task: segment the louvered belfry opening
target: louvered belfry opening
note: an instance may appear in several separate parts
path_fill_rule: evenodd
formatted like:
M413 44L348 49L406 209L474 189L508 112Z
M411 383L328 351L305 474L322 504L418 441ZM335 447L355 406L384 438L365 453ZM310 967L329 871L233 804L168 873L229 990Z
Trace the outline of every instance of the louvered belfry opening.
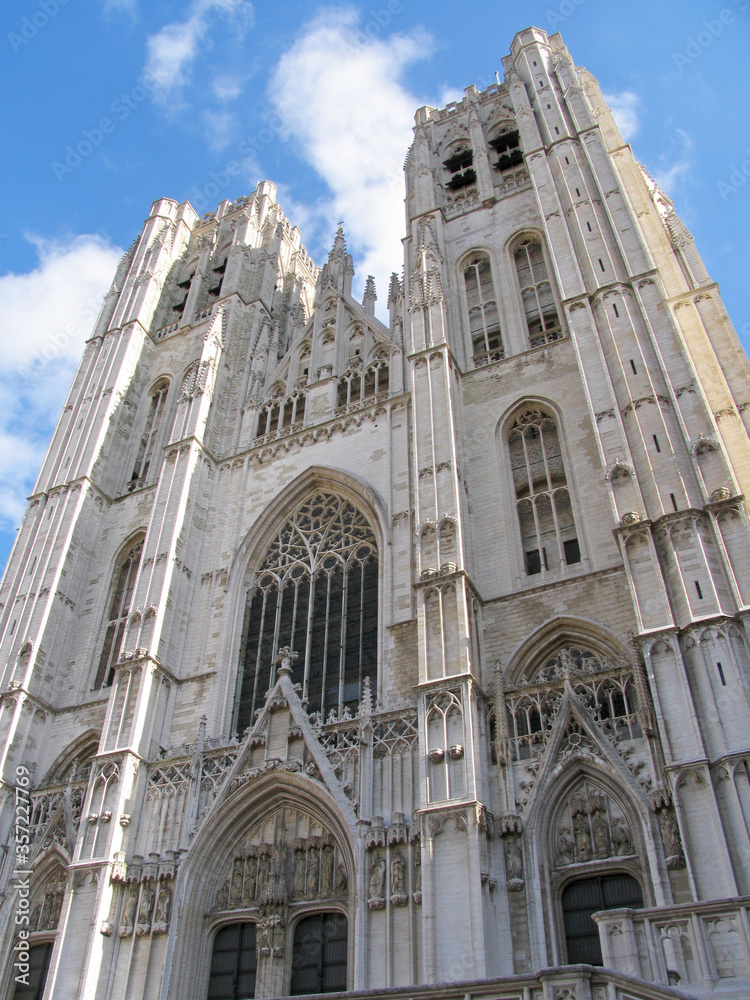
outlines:
M348 499L321 490L308 498L286 522L270 546L247 595L242 650L242 679L236 727L241 734L252 722L256 709L262 707L267 692L275 680L275 661L279 648L288 647L300 654L293 667L293 681L300 684L310 712L319 712L324 720L333 712L338 718L347 706L354 709L361 698L365 677L375 690L377 662L378 583L378 557L376 536L366 517Z

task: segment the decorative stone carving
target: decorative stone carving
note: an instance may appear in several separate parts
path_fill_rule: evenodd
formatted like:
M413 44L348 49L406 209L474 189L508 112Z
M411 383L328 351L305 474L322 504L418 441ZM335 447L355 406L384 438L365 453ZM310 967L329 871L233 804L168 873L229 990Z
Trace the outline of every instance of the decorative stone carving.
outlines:
M386 862L383 857L376 856L371 864L370 871L368 906L372 909L382 909L385 905L385 894Z
M387 833L381 816L372 816L370 827L366 834L365 841L366 848L370 850L386 846L387 840Z
M558 832L556 850L556 857L555 864L560 867L569 865L575 862L575 844L569 827L561 827Z
M264 908L272 904L285 904L290 899L297 901L322 899L346 894L348 883L346 866L341 849L332 833L303 811L286 806L274 817L268 817L250 832L243 845L234 856L217 892L215 906L217 910ZM273 844L265 839L274 828L276 832Z
M626 822L621 818L615 818L612 823L611 832L611 838L615 849L615 853L619 856L626 856L633 854L633 848L631 836L629 828Z
M334 853L332 844L327 844L323 849L321 869L321 885L320 894L322 898L329 897L333 891L334 867Z
M555 842L555 867L563 867L576 863L585 863L596 860L600 861L615 856L623 857L634 854L632 836L629 824L618 804L602 790L585 781L575 788L561 811Z
M133 885L129 890L119 930L119 937L127 937L132 935L135 927L135 919L138 901L139 890L137 885Z
M153 930L153 934L164 933L167 931L171 902L171 890L164 884L162 884L157 898L156 909L154 917Z
M390 858L391 890L391 903L394 905L405 905L408 899L406 892L406 868L404 858L400 851L393 851Z
M659 820L666 857L667 868L674 869L684 867L685 861L678 827L670 809L665 807L660 811Z
M516 835L511 835L504 838L505 860L507 887L509 891L518 891L523 888L524 883L523 876L523 859L520 844L520 837Z
M141 895L141 900L138 915L138 922L136 926L136 934L140 936L148 933L151 928L151 919L156 895L153 887L151 883L144 883Z

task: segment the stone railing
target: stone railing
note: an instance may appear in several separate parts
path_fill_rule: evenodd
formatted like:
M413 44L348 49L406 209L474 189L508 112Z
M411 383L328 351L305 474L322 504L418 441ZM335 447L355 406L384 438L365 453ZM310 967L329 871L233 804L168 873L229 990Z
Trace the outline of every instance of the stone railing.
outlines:
M673 985L691 995L701 997L719 996L734 1000L747 1000L750 994L750 896L650 909L623 909L603 911L593 916L599 926L604 965L623 973L658 983Z
M337 994L340 1000L355 997L359 1000L574 1000L692 1000L691 995L676 989L649 983L605 969L581 965L542 970L534 975L435 985L425 985Z

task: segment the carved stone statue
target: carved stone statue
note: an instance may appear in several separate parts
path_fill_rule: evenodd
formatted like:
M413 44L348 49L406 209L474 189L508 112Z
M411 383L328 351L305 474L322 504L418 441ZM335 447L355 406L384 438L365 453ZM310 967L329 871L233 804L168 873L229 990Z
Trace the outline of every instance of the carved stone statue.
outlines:
M310 899L318 898L319 890L320 860L320 853L317 847L312 847L308 852L307 883L307 897Z
M242 857L235 857L233 867L231 882L231 888L229 900L229 908L234 909L238 908L242 905L244 866Z
M506 875L507 881L513 881L523 879L523 860L517 836L510 836L505 839Z
M384 858L378 858L372 864L370 870L369 897L372 899L383 899L385 892L386 862Z
M337 895L343 895L347 892L348 884L347 872L344 863L340 861L337 865L334 890Z
M417 841L414 848L414 891L420 893L422 892L421 849L421 844Z
M277 957L282 957L284 953L285 926L285 922L280 914L275 914L270 920L272 928L272 954Z
M624 819L618 817L613 820L611 832L611 836L615 851L618 856L626 856L633 853L633 849L632 840L629 828Z
M585 815L579 813L574 816L574 827L575 843L578 860L584 862L591 860L592 849L591 848L591 836L587 819Z
M258 929L260 932L258 940L258 951L260 955L270 955L272 947L272 929L269 925L269 918L265 916L258 922Z
M661 813L660 818L660 824L665 850L667 857L678 857L682 855L682 849L678 827L668 809L664 809Z
M166 885L162 885L158 895L154 920L154 932L162 933L167 930L171 900L171 891Z
M231 882L229 878L226 878L217 892L216 901L216 908L219 910L225 910L228 908Z
M570 828L566 827L561 827L558 833L557 842L556 865L561 866L571 865L574 861L574 841L572 837Z
M245 861L245 870L244 885L242 899L242 906L247 907L252 906L255 899L257 876L257 859L253 853L247 857Z
M269 861L270 845L262 844L260 850L260 856L258 861L257 878L257 895L261 897L265 888L266 883L268 876L270 862Z
M305 871L306 853L304 849L295 850L293 881L293 896L299 900L304 896L305 886Z
M138 885L133 885L130 890L126 902L119 933L121 937L128 936L133 933L138 897Z
M50 913L48 921L48 929L53 930L57 928L61 911L63 899L63 892L59 891L52 894L52 901Z
M394 851L391 856L391 893L395 896L399 896L405 894L405 863L403 855L398 851Z
M605 858L610 855L609 834L609 829L607 821L602 812L597 811L592 814L592 825L594 833L594 840L597 858Z
M138 916L138 923L136 929L136 934L144 934L149 931L151 924L151 915L153 910L155 898L155 892L150 883L146 883L141 894L141 901Z
M326 897L330 896L333 890L334 858L334 853L332 845L328 845L323 849L323 854L321 872L321 897Z

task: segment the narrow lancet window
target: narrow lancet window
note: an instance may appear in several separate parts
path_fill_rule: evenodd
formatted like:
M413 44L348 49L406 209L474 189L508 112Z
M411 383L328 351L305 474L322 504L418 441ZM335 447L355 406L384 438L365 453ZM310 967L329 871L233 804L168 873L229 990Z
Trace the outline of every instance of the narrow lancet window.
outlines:
M121 556L114 574L111 592L106 633L94 687L99 688L111 685L114 677L114 668L118 658L128 617L130 613L134 588L143 549L143 538L141 537L127 548Z
M531 576L579 562L581 558L557 426L551 416L540 409L525 409L515 420L508 438L522 544L527 574Z
M145 483L152 460L162 419L164 413L170 382L166 379L160 379L151 390L149 410L139 444L139 448L128 487L128 493L133 491Z
M531 347L537 347L561 338L562 334L560 322L542 246L538 239L528 239L522 241L515 250L514 257Z
M497 302L492 277L490 262L486 255L478 254L472 258L465 267L463 272L468 311L473 360L475 368L504 358L504 352L500 327Z

